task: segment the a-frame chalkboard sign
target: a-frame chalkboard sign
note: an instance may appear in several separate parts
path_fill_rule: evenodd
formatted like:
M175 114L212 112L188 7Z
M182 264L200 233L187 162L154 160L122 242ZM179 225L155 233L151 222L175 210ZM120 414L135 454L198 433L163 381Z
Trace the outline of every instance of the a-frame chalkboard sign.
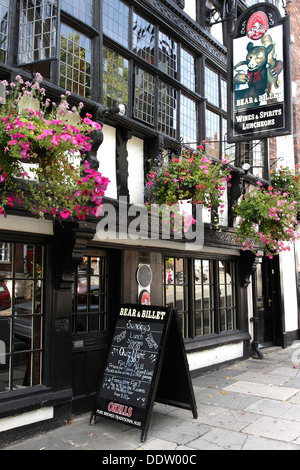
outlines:
M91 415L90 424L94 425L98 416L115 420L141 429L141 442L146 441L153 406L155 401L191 410L195 419L197 418L197 409L179 322L177 310L164 307L158 307L126 304L120 306L111 346L109 352L104 373L96 397L95 405Z

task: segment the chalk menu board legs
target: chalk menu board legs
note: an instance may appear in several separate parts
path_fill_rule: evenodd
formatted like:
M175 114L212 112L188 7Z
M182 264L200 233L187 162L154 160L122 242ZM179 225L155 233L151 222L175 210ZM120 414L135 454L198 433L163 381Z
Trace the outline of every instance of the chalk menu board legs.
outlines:
M93 426L96 424L96 414L92 412L90 419L90 425Z

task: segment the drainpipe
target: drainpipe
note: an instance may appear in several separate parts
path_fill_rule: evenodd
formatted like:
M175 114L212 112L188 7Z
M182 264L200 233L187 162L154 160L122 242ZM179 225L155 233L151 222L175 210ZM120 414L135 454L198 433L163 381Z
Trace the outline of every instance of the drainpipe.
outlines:
M256 267L255 265L252 275L252 290L253 316L250 320L253 324L253 341L251 345L252 349L252 351L256 354L258 359L263 359L264 357L263 353L262 352L259 347L258 334L258 325L259 321L256 300L257 302L256 280Z

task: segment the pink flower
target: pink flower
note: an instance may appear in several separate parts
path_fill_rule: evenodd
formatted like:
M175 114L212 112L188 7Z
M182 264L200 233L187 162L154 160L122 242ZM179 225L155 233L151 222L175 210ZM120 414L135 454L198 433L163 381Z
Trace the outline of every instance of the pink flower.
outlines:
M69 209L67 209L63 210L60 214L60 216L64 219L65 219L69 218L71 213Z
M51 141L51 142L54 146L58 146L60 142L60 137L56 134L55 133Z

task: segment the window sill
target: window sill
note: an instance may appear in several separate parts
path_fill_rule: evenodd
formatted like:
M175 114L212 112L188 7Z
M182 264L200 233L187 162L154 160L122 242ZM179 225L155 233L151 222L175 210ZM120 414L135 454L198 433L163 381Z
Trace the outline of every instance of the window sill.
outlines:
M244 333L238 330L233 330L235 331L222 333L218 335L212 335L200 337L199 336L193 339L184 339L185 348L186 352L195 352L210 349L227 344L248 341L250 341L251 337L249 333Z
M38 408L42 406L52 406L72 401L72 389L67 389L56 392L52 392L50 388L43 386L38 386L36 387L29 387L25 389L9 391L10 392L1 392L0 397L0 418L12 415L11 414L12 409L15 414L21 413Z

